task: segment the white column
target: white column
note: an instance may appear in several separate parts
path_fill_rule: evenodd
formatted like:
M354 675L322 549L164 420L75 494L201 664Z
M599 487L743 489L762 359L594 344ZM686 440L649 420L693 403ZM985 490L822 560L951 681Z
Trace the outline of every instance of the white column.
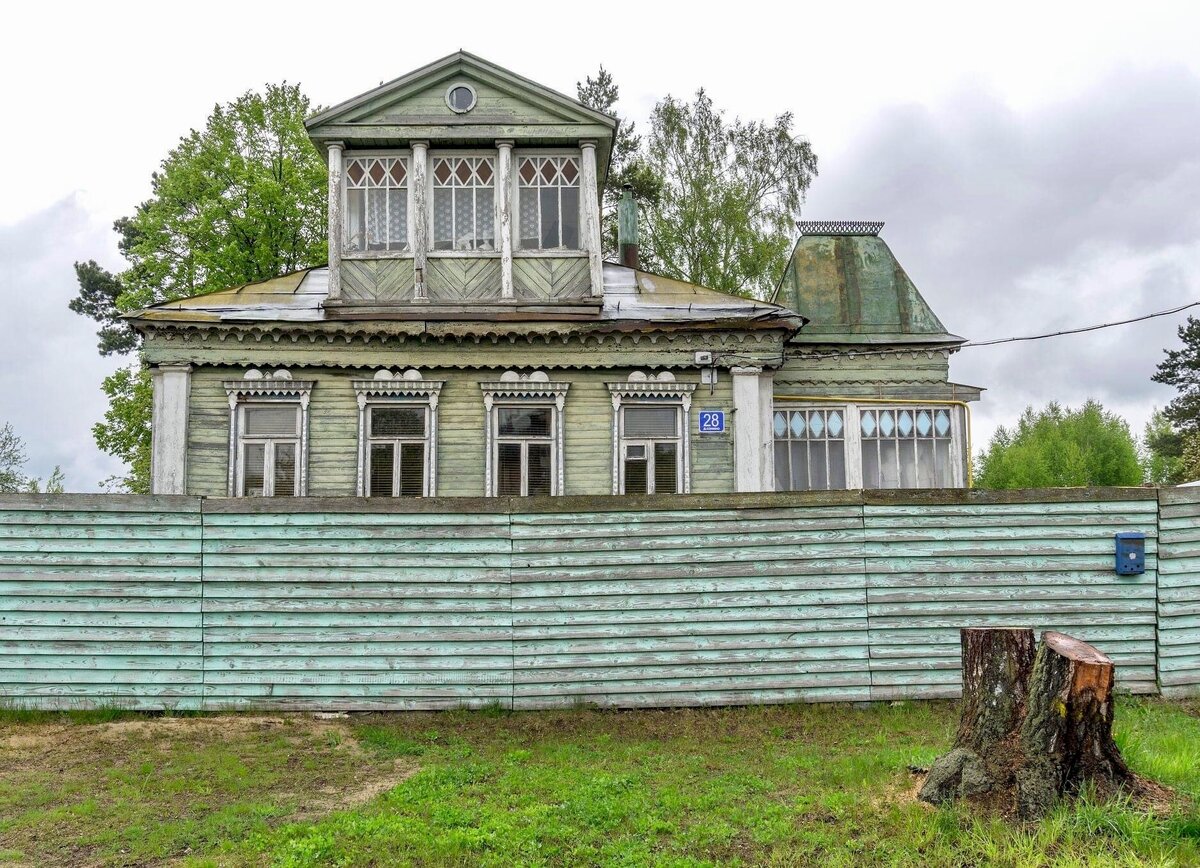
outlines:
M774 371L765 371L759 376L760 428L761 482L763 491L775 491L773 415L773 385Z
M501 264L501 298L510 298L514 297L513 280L512 231L511 226L513 175L513 140L498 140L496 144L498 151L497 179Z
M591 294L596 297L603 296L603 278L602 249L600 227L600 205L598 195L598 178L596 154L596 142L592 140L584 140L580 142L581 148L581 187L582 237L584 247L588 254L591 284Z
M343 142L330 142L328 146L328 255L329 277L329 299L340 299L340 274L341 252L343 248L342 186L343 168Z
M414 280L414 300L427 300L425 275L427 262L429 220L427 171L428 161L428 141L413 141L411 145L411 171L412 199L413 213L409 216L413 227Z
M186 494L187 442L191 365L160 365L152 370L153 397L152 414L151 494Z
M763 468L764 418L759 381L762 368L748 366L731 368L734 415L734 451L736 492L756 492L766 490L763 483Z

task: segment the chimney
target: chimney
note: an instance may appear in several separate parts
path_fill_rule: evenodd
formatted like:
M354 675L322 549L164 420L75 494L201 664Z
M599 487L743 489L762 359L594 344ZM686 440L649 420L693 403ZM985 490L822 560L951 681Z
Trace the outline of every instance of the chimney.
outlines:
M618 242L619 258L622 265L635 269L639 269L638 240L638 214L637 205L632 194L632 185L627 183L623 187L623 191L618 208Z

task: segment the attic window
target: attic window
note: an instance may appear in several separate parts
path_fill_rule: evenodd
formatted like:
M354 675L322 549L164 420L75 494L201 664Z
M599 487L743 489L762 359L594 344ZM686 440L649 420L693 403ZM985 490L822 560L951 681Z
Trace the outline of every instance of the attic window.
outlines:
M476 93L470 85L464 84L457 84L450 87L446 95L446 101L449 108L456 113L465 113L473 109L476 103Z

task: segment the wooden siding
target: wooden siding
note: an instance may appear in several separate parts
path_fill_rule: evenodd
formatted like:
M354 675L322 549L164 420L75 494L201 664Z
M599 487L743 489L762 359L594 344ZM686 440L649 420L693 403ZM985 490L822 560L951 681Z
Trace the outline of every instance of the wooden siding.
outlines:
M1159 581L1158 604L1159 680L1164 695L1200 694L1200 488L1176 488L1162 490L1159 525Z
M358 408L351 380L371 377L375 369L294 368L293 375L315 380L310 407L309 494L315 496L352 496L356 492ZM558 371L552 378L572 384L565 403L565 495L607 495L612 491L612 403L606 382L627 380L631 367L612 370ZM479 382L497 380L504 369L460 370L420 367L424 378L445 382L439 399L438 494L442 496L481 496L484 491L484 404ZM192 374L188 439L188 494L223 497L227 492L229 405L222 381L241 378L245 368L199 367ZM734 490L732 433L702 436L695 433L699 409L721 409L732 419L732 396L729 376L722 377L714 392L703 386L695 393L689 425L692 432L692 491L699 493L722 493ZM419 354L379 353L394 372L405 369ZM691 372L679 375L681 379L699 377Z
M870 625L872 699L952 697L960 693L960 628L968 626L1016 626L1060 630L1096 644L1117 663L1118 686L1134 692L1155 692L1156 500L949 504L867 503L864 508L867 594ZM1113 535L1119 531L1143 531L1147 538L1147 571L1144 575L1118 576L1114 570Z
M579 257L551 257L541 258L516 256L513 262L513 275L514 293L517 298L535 300L549 300L561 298L581 298L589 296L591 292L589 262L586 254Z
M501 263L499 258L438 257L430 256L427 261L426 286L430 300L436 302L471 301L488 301L500 299L501 294Z
M346 302L409 301L414 297L415 272L413 258L391 258L375 259L343 258L340 269L341 279L341 299Z
M1093 642L1116 659L1122 689L1152 693L1157 670L1164 692L1177 696L1199 688L1200 492L1163 491L1161 520L1154 490L721 494L680 497L454 498L370 501L352 498L246 499L163 497L5 495L0 502L0 703L59 708L103 704L146 709L248 707L404 709L491 705L531 708L591 703L623 707L957 696L960 626L988 624L1062 629ZM1132 529L1147 535L1147 573L1119 578L1113 568L1113 533Z
M38 496L0 495L0 702L56 708L103 704L135 709L196 709L202 705L201 566L200 499L181 497L120 497L100 495Z

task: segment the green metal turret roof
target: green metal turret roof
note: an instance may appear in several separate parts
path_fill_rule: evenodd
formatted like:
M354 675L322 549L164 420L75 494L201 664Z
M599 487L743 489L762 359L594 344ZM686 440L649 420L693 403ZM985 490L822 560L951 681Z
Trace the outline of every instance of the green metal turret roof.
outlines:
M801 233L783 277L772 300L804 315L810 321L792 341L815 343L958 345L966 340L948 332L916 288L888 246L878 235L883 223L847 222L800 222Z

